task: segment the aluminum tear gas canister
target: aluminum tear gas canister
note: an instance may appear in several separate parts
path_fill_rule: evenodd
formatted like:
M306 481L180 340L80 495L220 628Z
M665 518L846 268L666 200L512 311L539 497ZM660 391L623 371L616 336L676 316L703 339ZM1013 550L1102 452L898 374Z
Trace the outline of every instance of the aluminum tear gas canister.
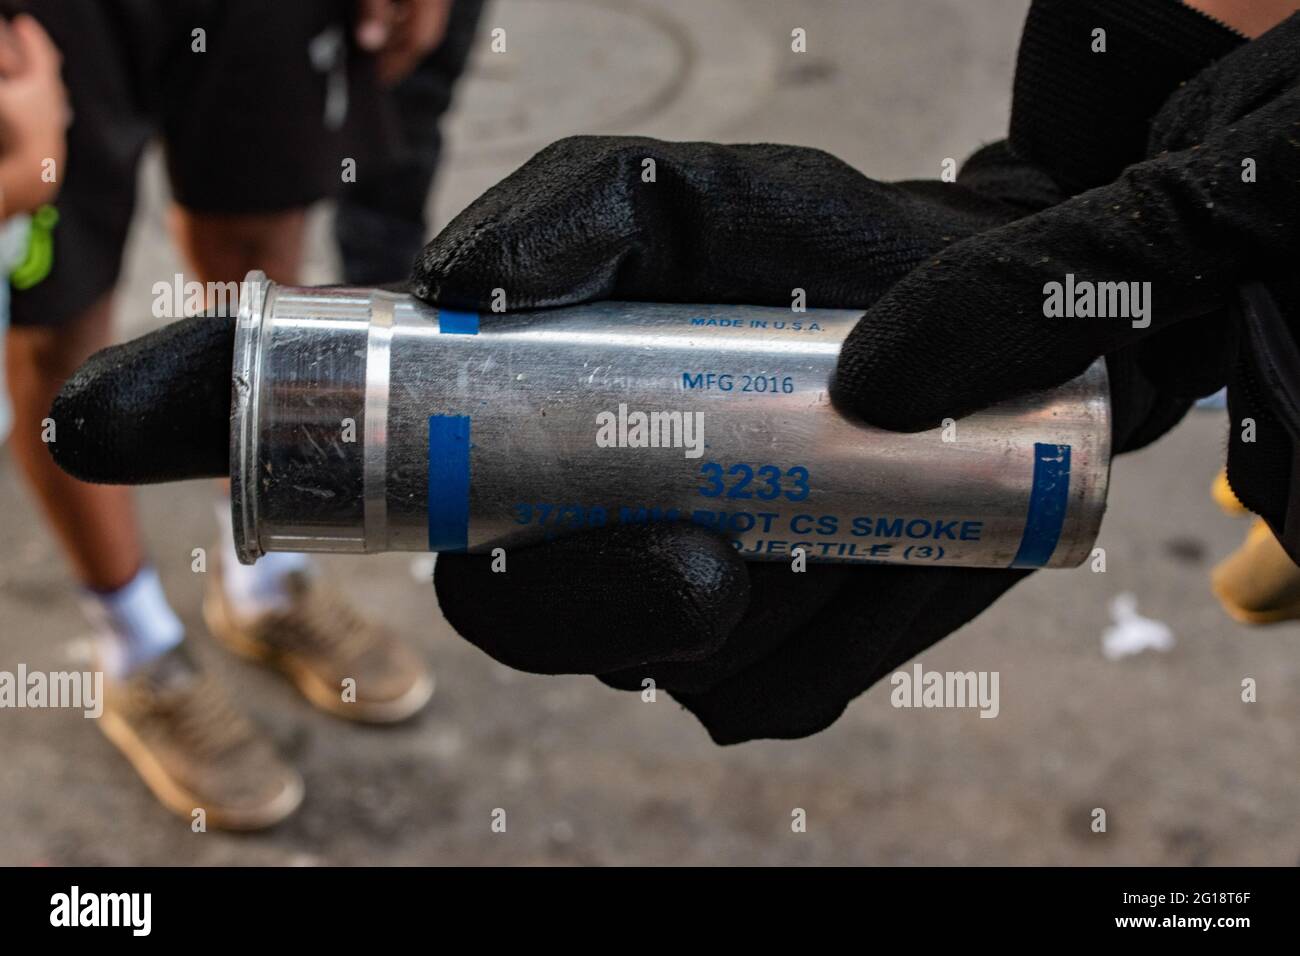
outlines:
M1089 556L1103 514L1109 470L1110 418L1106 371L1100 362L1063 387L993 407L927 432L901 435L867 426L832 408L827 391L841 343L862 311L606 302L522 313L482 314L442 310L408 296L374 289L279 287L255 271L244 282L235 342L231 453L232 502L237 550L246 563L269 551L493 551L599 527L669 521L691 521L728 537L745 558L792 561L798 548L809 561L853 561L987 567L1067 567Z

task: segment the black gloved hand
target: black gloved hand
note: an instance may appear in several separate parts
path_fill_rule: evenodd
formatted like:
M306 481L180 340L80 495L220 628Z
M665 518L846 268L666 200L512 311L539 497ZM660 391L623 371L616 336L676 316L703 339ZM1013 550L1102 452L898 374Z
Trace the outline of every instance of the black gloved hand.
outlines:
M782 565L744 565L708 533L693 527L613 528L514 554L509 576L493 575L483 558L443 555L435 579L445 614L460 633L506 663L541 672L594 672L613 686L634 689L650 677L698 716L718 742L805 735L833 722L847 702L894 667L970 619L1019 579L1021 572L820 566L797 576ZM446 304L486 310L493 289L503 289L512 309L605 298L786 304L794 287L806 288L813 306L869 305L915 263L919 250L947 245L972 225L978 234L943 252L933 270L963 247L982 248L984 204L939 184L889 187L863 179L832 160L805 150L583 139L558 143L479 200L431 244L415 269L415 293ZM860 323L842 357L836 399L879 425L914 427L907 414L914 400L930 425L1013 394L1065 381L1130 336L1116 338L1055 335L1048 359L1023 335L1012 337L1013 364L1000 363L1007 332L996 295L984 296L957 335L946 327L927 337L915 311L901 322L882 306ZM1131 262L1142 280L1149 255L1141 246L1122 248L1086 242L1118 210L1083 200L1065 211L1057 228L1054 209L1028 220L991 227L993 234L1022 238L1024 262L1054 254L1110 253L1109 264ZM1129 352L1112 362L1117 449L1140 446L1171 426L1187 409L1183 390L1162 391ZM1047 206L1057 184L1027 168L1007 146L984 151L962 177L1020 212ZM1114 188L1136 190L1119 212L1162 214L1135 183L1124 179ZM975 270L942 291L959 299L987 280ZM907 370L879 379L882 351L905 361ZM1006 261L984 257L979 266L996 282ZM654 160L655 183L640 182L646 159ZM1161 236L1181 235L1175 223L1155 221ZM1153 141L1172 144L1176 130L1166 125ZM1180 250L1193 257L1198 236L1188 236ZM969 381L968 364L989 375ZM936 202L928 209L903 196Z
M1291 274L1300 248L1300 182L1295 173L1300 157L1300 18L1299 14L1202 73L1175 96L1157 116L1151 133L1151 160L1129 167L1115 182L1081 194L1040 213L957 244L910 275L881 299L850 337L841 360L839 386L842 399L871 423L900 430L920 429L1017 393L1057 385L1080 373L1098 357L1150 338L1142 363L1156 378L1190 398L1222 386L1226 380L1227 322L1199 323L1196 348L1179 347L1171 364L1167 329L1208 314L1221 318L1243 281ZM1046 284L1064 282L1068 272L1079 282L1151 282L1153 306L1149 326L1135 327L1130 318L1048 318L1044 314ZM924 370L936 385L928 393L899 396L897 390ZM1255 179L1244 176L1246 161L1253 162Z
M444 305L488 311L498 288L512 310L603 298L789 305L795 287L806 289L810 308L868 306L901 277L954 241L1008 221L1057 195L1047 179L993 151L975 166L997 182L1001 199L991 199L956 183L879 184L820 151L786 146L734 146L585 137L555 143L474 203L430 244L414 271L413 291ZM685 524L602 529L511 553L508 574L493 573L486 557L443 554L434 577L443 612L461 634L504 663L529 671L594 673L611 686L634 689L650 678L695 714L718 743L808 735L832 723L852 698L907 659L965 623L1025 575L1024 571L815 565L798 574L786 564L747 564L714 533ZM642 180L647 159L653 161L654 182ZM1009 202L1012 193L1028 197L1020 207Z
M1255 325L1272 320L1273 334L1244 337L1236 308L1239 287L1253 279L1267 280L1278 302L1295 304L1294 267L1300 256L1300 13L1206 69L1170 99L1152 124L1148 161L1129 167L1115 182L1083 193L1042 212L958 243L901 281L873 307L844 345L837 382L836 398L873 424L903 430L922 429L1025 390L1058 385L1082 371L1099 355L1111 356L1110 368L1129 385L1115 391L1119 414L1141 424L1120 444L1141 445L1176 420L1192 399L1234 381L1228 393L1235 423L1255 419L1255 434L1235 426L1229 448L1229 479L1242 502L1265 517L1294 557L1300 560L1300 508L1287 507L1298 458L1290 435L1261 365L1279 365L1277 352L1292 341L1284 310L1256 291ZM1065 282L1068 273L1078 282L1151 282L1150 327L1136 328L1128 318L1045 318L1045 284ZM1273 341L1273 358L1261 359L1259 342ZM906 389L921 374L931 387Z

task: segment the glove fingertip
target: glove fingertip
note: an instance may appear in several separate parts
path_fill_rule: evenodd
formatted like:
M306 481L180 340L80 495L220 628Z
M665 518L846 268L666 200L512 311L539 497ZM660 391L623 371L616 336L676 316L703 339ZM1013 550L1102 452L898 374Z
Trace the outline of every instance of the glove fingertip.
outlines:
M724 683L717 689L698 695L674 693L673 697L702 724L713 742L722 747L763 739L792 740L806 738L827 729L841 717L849 701L824 700L807 702L806 708L792 708L788 702L759 699Z
M66 381L53 402L48 418L54 430L47 445L56 465L81 481L109 484L142 484L228 475L234 318L198 316L178 321L139 338L95 353Z
M916 389L899 386L874 376L864 375L843 356L830 384L830 398L836 408L870 426L896 432L909 433L924 431L940 426L943 418L955 416L932 409L924 397L917 394Z

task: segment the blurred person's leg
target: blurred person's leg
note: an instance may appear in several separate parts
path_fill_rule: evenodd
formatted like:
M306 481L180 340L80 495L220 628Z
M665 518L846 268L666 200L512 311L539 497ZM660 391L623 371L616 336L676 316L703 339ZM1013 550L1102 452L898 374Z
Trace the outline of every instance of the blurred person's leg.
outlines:
M171 225L199 282L239 283L250 269L260 269L277 282L299 282L307 205L338 193L349 160L365 168L369 151L380 149L387 128L373 122L380 114L376 88L348 57L346 24L334 12L351 9L345 4L266 6L259 2L230 2L214 12L208 28L212 49L227 49L223 36L243 44L251 33L275 37L275 54L252 60L247 49L226 69L222 57L203 61L203 79L164 121L170 174L177 202ZM428 668L412 651L331 595L314 563L305 555L273 552L249 567L238 563L229 520L228 488L223 490L218 509L220 541L204 604L205 619L215 636L233 650L282 669L312 703L332 713L359 720L386 722L409 718L427 702L434 684Z
M137 533L131 491L128 487L92 485L75 480L56 466L47 448L48 429L46 423L54 397L67 377L90 355L110 343L111 296L107 295L70 321L54 327L16 326L9 334L5 359L14 408L13 452L50 525L66 552L78 581L94 591L109 592L126 585L141 567L143 552ZM57 421L52 436L57 440Z
M55 328L20 326L10 331L6 362L15 414L12 440L14 457L85 591L85 608L99 635L101 661L117 675L144 665L180 643L184 629L165 598L155 570L146 566L130 488L81 483L58 469L49 453L47 420L53 400L64 380L93 352L109 344L111 297L106 295L76 318ZM60 423L53 422L54 440Z
M60 186L57 220L49 235L53 253L43 269L29 270L23 287L14 289L6 365L16 412L13 440L14 456L85 592L85 609L97 629L104 666L117 675L147 663L179 644L183 631L144 555L129 489L82 484L55 467L45 443L76 423L46 422L55 393L86 356L109 343L112 296L134 203L136 167L152 128L147 105L140 101L134 71L148 67L148 50L157 38L147 22L113 2L98 5L84 1L43 6L34 11L62 53L64 79L77 120L68 130L68 163L56 172Z
M195 212L178 205L173 207L171 220L173 235L182 253L199 281L206 283L240 282L250 269L261 269L274 281L286 284L297 284L300 280L306 217L306 210L302 208L263 213Z
M465 67L484 5L483 0L453 0L445 37L436 51L422 60L413 73L387 93L393 108L395 130L388 155L378 160L377 168L359 169L355 183L346 184L339 194L334 229L346 282L355 285L377 285L404 280L427 238L426 203L442 153L441 120L452 100L455 86Z
M189 25L171 19L175 5L163 0L66 0L32 10L62 51L64 79L76 119L69 130L67 170L58 170L61 182L48 271L14 294L7 366L18 415L14 436L14 453L85 589L85 610L97 629L99 665L105 672L104 712L96 724L126 757L160 801L188 819L201 806L209 826L264 827L288 815L301 800L302 780L277 757L265 739L235 713L218 686L201 672L185 648L183 625L166 600L157 572L146 562L128 488L82 485L56 468L45 445L44 421L60 384L90 353L110 342L111 300L134 207L136 170L143 148L155 131L162 98L183 91L184 84L168 58L188 55ZM79 424L55 420L53 440Z

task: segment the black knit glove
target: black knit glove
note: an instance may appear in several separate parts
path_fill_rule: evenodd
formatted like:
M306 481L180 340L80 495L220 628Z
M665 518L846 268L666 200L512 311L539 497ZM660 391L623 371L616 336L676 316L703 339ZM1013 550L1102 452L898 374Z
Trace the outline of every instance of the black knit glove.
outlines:
M603 299L790 305L793 288L805 288L810 308L868 306L904 275L952 242L1014 219L1026 208L980 195L959 183L882 184L869 179L824 152L796 147L666 143L646 139L581 137L553 144L470 206L429 245L414 271L413 291L444 305L490 312L495 289L503 289L509 308L529 308ZM512 552L506 574L494 573L486 556L440 555L434 580L443 612L458 632L502 662L528 671L593 673L612 686L638 690L648 678L694 712L718 743L811 734L834 722L849 701L893 668L972 618L1025 574L1020 571L814 565L797 574L786 564L746 564L725 540L695 525L612 527ZM999 182L1020 181L1032 205L1055 189L1039 173L986 159L979 169L997 168Z
M844 344L837 382L836 398L873 424L902 430L922 429L1017 393L1067 382L1101 355L1109 356L1112 375L1126 383L1115 390L1118 415L1137 423L1135 433L1119 443L1134 446L1155 437L1197 397L1227 384L1234 425L1229 446L1229 480L1243 503L1265 516L1293 557L1300 559L1300 508L1290 507L1300 421L1285 390L1300 383L1290 322L1297 300L1294 277L1300 245L1300 13L1203 71L1171 98L1152 123L1147 161L1127 168L1117 179L1039 213L956 244L905 278L874 306ZM1044 312L1048 284L1101 287L1098 283L1150 283L1148 320L1129 317L1049 317ZM1260 279L1273 291L1253 285L1249 324L1241 321L1240 288ZM907 389L923 374L929 387Z
M979 297L980 308L963 312L964 326L926 336L924 315L897 320L892 292L860 323L842 356L835 397L870 421L894 427L917 427L908 410L943 409L923 424L1075 376L1095 357L1113 351L1117 449L1142 445L1178 421L1191 395L1222 374L1197 367L1169 380L1179 363L1152 359L1156 377L1149 376L1123 333L1111 339L1092 330L1021 334L996 300L1020 289L1019 285L985 296L978 285L1005 281L999 269L1048 255L1111 252L1107 264L1131 262L1142 281L1149 253L1140 247L1107 247L1105 237L1134 227L1105 204L1088 208L1087 197L959 239L977 207L965 192L937 185L888 187L861 178L824 156L804 150L582 139L556 144L473 205L428 248L413 277L416 293L457 307L488 308L489 289L504 288L510 307L536 307L602 297L787 304L792 286L807 288L812 305L870 305L928 246L945 248L917 274L935 270L994 236L1022 239L1013 256L984 258L959 283L938 283L938 300ZM699 717L717 742L804 735L828 725L866 687L982 610L1021 576L1018 572L820 566L796 576L783 566L745 565L709 533L693 527L613 528L514 554L509 575L494 575L479 557L443 556L435 580L444 612L459 632L507 664L542 672L593 672L613 686L635 689L651 678ZM1045 180L1007 145L982 152L961 177L1020 213L1046 206L1054 189L1069 191L1068 177ZM1167 209L1140 190L1141 169L1111 188L1134 191L1122 212L1147 213L1193 262L1206 237L1159 218ZM1180 134L1171 108L1152 141L1172 145ZM654 186L638 180L646 158L655 161ZM1032 273L1038 314L1042 317L1042 282ZM1230 285L1221 298L1191 316L1227 305ZM1046 353L1034 350L1035 334L1050 341ZM936 203L920 209L903 195ZM886 378L884 353L897 364Z

